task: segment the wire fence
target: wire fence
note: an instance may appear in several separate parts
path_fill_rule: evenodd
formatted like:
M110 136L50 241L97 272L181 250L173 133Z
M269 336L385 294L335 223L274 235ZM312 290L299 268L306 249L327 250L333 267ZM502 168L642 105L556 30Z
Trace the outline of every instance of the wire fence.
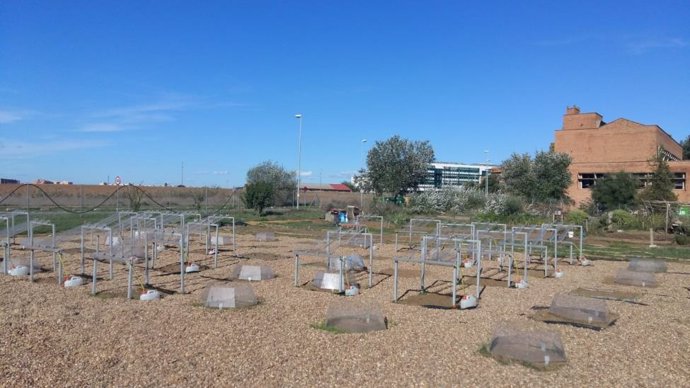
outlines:
M58 185L49 185L22 184L0 187L0 209L32 211L51 211L58 210L75 214L81 214L96 211L115 210L130 210L134 211L155 209L171 211L180 210L194 210L206 213L217 213L227 209L243 209L244 205L241 199L241 190L235 189L211 188L147 187L137 186L78 186L66 187Z
M74 214L83 214L95 211L117 211L164 210L168 211L191 210L206 214L218 214L232 210L242 210L246 209L242 199L244 191L240 188L198 187L162 187L129 185L121 186L73 185L2 184L0 188L0 211L61 211ZM302 206L326 209L361 203L360 193L311 191L302 193L300 200ZM372 198L368 194L364 196L366 205Z

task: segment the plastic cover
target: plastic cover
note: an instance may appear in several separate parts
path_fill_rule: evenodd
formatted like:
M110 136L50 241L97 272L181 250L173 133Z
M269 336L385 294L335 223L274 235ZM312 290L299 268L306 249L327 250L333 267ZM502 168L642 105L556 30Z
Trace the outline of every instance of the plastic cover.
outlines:
M265 242L274 241L276 240L274 232L271 232L265 231L263 232L258 232L255 237L256 241Z
M358 255L352 255L348 256L343 256L342 258L344 266L344 271L362 271L366 269L366 266L363 257ZM328 267L329 271L334 272L338 272L340 267L340 257L328 257Z
M664 260L660 259L650 259L634 258L629 261L628 270L632 271L641 272L647 272L660 273L667 272L667 266Z
M220 236L216 237L215 235L211 235L209 240L212 246L221 246L225 245L225 240L223 236Z
M362 333L387 329L387 323L386 319L378 305L358 300L349 299L345 300L334 301L329 307L327 311L326 326L348 333Z
M337 272L331 272L317 271L313 279L312 283L315 287L326 290L338 291L344 291L344 289L353 284L353 277L345 271L343 274L343 281L344 285L342 290L339 288L340 282L340 274Z
M206 307L217 308L234 308L251 306L259 303L251 286L247 284L221 284L213 284L209 286L202 292L201 297L202 302Z
M24 266L28 268L30 264L30 258L21 258L13 257L8 260L9 268ZM34 272L40 272L42 269L38 258L35 257L33 263Z
M549 312L560 317L576 321L583 321L591 323L608 323L609 317L607 303L603 300L565 294L557 294L552 301Z
M564 347L559 334L554 332L543 331L535 329L526 329L523 327L514 327L508 324L503 324L495 329L489 348L491 355L495 358L501 361L515 361L524 363L537 368L546 368L563 364L567 361Z
M275 275L271 267L267 266L249 265L238 265L233 268L233 271L231 277L232 279L236 279L252 281L257 281L271 279L275 277Z
M635 286L644 287L655 287L657 284L656 278L654 273L650 272L636 272L625 269L621 269L617 274L614 281L619 284Z

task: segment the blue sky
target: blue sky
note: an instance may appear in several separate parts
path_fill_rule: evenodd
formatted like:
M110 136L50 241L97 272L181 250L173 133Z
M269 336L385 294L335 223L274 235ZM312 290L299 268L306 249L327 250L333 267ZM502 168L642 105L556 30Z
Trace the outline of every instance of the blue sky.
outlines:
M686 1L500 1L496 2L440 1L47 1L9 0L0 2L0 176L28 182L40 178L95 184L121 175L123 181L139 184L183 183L196 186L242 186L249 168L270 159L293 171L297 166L298 121L293 115L303 113L302 156L303 182L336 183L346 179L363 164L362 154L375 143L397 134L412 140L430 140L440 161L499 163L512 154L548 149L567 105L578 104L584 112L597 111L608 121L623 117L646 124L658 124L679 141L690 135L690 4Z

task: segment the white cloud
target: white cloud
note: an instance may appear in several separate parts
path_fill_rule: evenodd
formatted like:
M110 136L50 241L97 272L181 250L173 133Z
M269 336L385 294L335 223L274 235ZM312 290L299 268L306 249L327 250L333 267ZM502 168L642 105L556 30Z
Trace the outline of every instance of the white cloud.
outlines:
M0 111L0 124L7 124L25 119L33 112L25 110L12 110L4 109Z
M642 54L655 49L664 49L683 48L690 45L690 41L679 38L646 38L644 39L638 39L629 41L626 45L629 51L635 54Z
M177 94L168 94L153 102L107 109L96 112L89 116L95 121L82 126L79 132L115 132L137 129L149 124L175 121L177 113L190 110L203 109L214 109L226 107L234 107L243 105L230 102L211 102L202 100L196 97Z
M304 177L308 177L313 175L313 172L311 171L300 171L300 176Z
M92 123L84 126L78 131L83 132L103 133L108 132L118 132L123 131L128 129L128 127L124 125L113 123Z
M328 178L341 179L345 179L349 180L352 176L356 175L356 171L340 171L342 172L337 172L328 174L327 176Z
M624 35L587 35L573 36L549 39L534 42L535 45L546 47L570 46L583 43L592 42L622 47L630 53L635 54L643 54L650 51L660 49L678 49L690 46L690 40L677 37L657 37L640 34Z
M568 46L587 41L593 38L589 36L579 36L577 37L569 37L550 39L541 40L534 42L535 45L540 46L551 47L564 46Z
M23 159L55 154L71 151L102 147L109 143L101 141L79 140L61 140L45 142L28 142L0 139L0 159Z

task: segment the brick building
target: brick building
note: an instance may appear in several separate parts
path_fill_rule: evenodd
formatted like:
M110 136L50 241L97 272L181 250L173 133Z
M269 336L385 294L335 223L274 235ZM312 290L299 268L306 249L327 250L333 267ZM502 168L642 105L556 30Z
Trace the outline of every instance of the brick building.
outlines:
M657 125L644 125L621 117L607 124L599 113L581 113L579 107L568 107L564 116L562 128L555 131L554 151L569 154L572 158L570 169L572 176L572 183L568 190L569 196L578 204L591 198L591 188L597 180L608 174L622 171L631 173L639 178L642 185L646 185L652 169L648 161L661 149L673 174L674 192L680 202L690 202L687 179L690 172L690 160L682 160L682 146Z

